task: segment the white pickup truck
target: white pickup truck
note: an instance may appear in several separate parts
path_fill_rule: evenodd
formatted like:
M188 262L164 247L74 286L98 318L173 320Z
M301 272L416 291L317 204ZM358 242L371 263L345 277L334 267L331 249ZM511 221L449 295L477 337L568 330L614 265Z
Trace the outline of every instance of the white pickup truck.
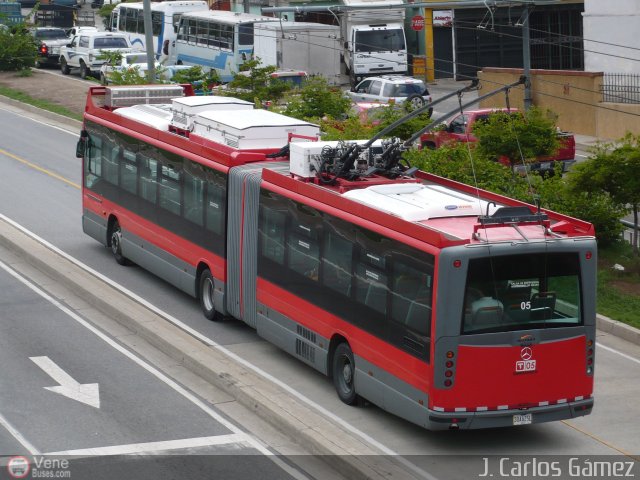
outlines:
M117 51L125 54L133 51L132 46L126 34L106 32L88 31L74 36L70 43L60 48L60 63L61 71L64 75L68 75L72 68L79 68L81 78L85 78L90 75L98 76L101 67L106 60L102 57L104 52Z

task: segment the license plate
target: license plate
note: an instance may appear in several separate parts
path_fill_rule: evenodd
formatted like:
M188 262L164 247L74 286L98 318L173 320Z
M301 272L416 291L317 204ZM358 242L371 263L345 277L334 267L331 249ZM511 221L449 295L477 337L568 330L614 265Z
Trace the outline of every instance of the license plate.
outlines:
M532 423L532 415L533 414L529 413L528 414L518 415L513 415L513 425L527 425Z
M53 47L52 49L52 53L55 54L59 54L60 48L58 47Z

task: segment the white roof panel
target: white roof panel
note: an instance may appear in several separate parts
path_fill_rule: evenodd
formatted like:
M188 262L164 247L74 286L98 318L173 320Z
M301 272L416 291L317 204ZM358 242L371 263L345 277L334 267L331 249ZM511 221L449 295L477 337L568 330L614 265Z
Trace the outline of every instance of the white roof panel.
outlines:
M370 187L348 191L342 195L346 197L377 209L394 215L408 221L415 222L423 221L433 218L485 215L487 211L487 202L466 194L454 191L438 185L412 184L390 184ZM497 209L492 205L489 209L490 215Z
M253 103L233 97L229 97L209 95L203 96L194 96L182 97L171 100L175 106L176 104L180 105L189 106L189 107L210 105L215 106L232 104L237 105L249 105L253 106Z
M215 122L238 130L244 130L249 128L262 127L283 127L303 125L308 126L316 126L311 123L276 113L268 110L257 109L255 110L239 110L231 111L227 110L202 112L197 116L202 119Z

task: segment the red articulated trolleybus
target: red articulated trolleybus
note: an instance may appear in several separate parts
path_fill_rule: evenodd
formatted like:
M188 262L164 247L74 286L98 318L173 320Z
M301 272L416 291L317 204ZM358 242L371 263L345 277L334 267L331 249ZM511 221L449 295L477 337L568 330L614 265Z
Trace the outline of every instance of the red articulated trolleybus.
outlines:
M200 300L205 317L231 316L248 323L262 337L332 378L340 400L353 405L360 396L392 413L429 429L468 429L529 424L589 415L593 406L596 276L596 244L592 224L422 172L401 163L394 140L343 142L317 141L318 126L264 110L255 110L250 102L224 97L193 96L189 86L90 87L77 155L83 158L83 230L110 249L118 263L134 262Z

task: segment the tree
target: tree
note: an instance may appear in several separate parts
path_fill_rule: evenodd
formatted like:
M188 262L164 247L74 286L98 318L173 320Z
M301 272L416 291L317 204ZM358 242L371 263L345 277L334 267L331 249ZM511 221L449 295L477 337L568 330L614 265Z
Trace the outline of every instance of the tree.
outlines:
M351 107L351 100L345 96L339 88L330 87L326 79L319 77L313 77L308 79L300 90L290 95L285 98L287 104L282 113L292 117L309 121L317 121L324 117L336 119L342 119L346 117L348 112Z
M272 65L262 66L260 58L255 58L247 61L243 64L239 73L234 74L233 79L227 85L228 91L221 90L221 93L230 95L248 101L253 102L257 105L261 106L268 103L266 102L275 103L281 100L285 93L292 89L289 85L282 81L270 77L278 68Z
M37 55L37 46L33 36L26 28L25 24L19 24L9 28L4 28L0 29L0 71L17 71L26 70L34 65Z
M183 84L191 84L196 91L200 91L204 93L209 93L212 88L220 83L220 78L216 70L212 69L206 72L198 64L189 68L177 70L172 79L172 82Z
M409 113L409 104L400 104L398 105L383 105L357 113L350 113L346 119L340 120L332 118L325 118L320 121L321 129L324 133L323 140L349 140L368 139ZM404 140L410 138L412 134L421 129L431 121L427 113L414 118L400 125L386 135L387 138L394 137Z
M555 122L557 117L549 111L544 112L534 107L524 113L518 112L509 113L500 111L491 114L487 121L477 121L473 127L473 132L478 138L477 148L482 155L495 159L506 158L513 168L524 161L529 164L538 157L551 155L555 153L559 145Z
M521 176L513 176L509 168L482 155L475 149L469 148L467 144L454 144L437 149L411 150L405 153L404 157L413 165L424 171L483 189L520 199L529 203L533 203L533 198L529 183ZM534 178L534 184L542 180L538 177Z
M639 255L638 242L638 216L640 205L640 137L629 133L615 143L600 143L594 148L592 156L586 161L574 166L569 176L569 187L573 193L587 192L596 193L602 192L609 196L613 204L620 210L627 213L632 211L634 220L634 232L632 242L634 254ZM615 220L619 223L620 214Z

